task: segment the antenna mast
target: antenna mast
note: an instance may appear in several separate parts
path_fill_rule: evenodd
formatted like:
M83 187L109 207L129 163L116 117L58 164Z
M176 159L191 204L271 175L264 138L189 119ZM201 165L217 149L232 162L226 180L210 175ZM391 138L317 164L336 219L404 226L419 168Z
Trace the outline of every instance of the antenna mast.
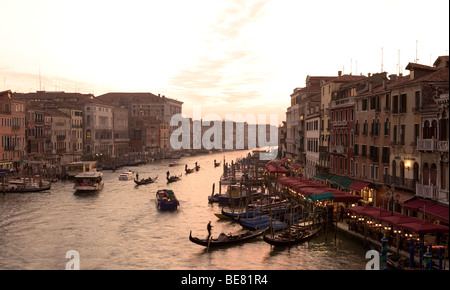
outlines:
M383 46L381 49L381 72L383 72Z
M418 61L417 54L418 43L418 40L416 40L416 56L415 63L419 62Z

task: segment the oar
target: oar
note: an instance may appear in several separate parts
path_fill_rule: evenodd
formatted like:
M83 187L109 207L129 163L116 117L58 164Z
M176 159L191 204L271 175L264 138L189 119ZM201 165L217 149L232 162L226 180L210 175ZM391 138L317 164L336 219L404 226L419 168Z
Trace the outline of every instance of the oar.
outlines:
M209 251L209 248L212 237L212 234L209 238L208 242L207 251Z

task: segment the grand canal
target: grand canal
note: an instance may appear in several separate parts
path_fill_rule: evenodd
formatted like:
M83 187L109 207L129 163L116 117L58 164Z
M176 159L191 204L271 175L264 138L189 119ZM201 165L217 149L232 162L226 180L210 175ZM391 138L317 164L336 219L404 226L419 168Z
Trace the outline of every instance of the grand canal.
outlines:
M221 211L219 204L208 204L214 182L218 193L218 182L222 172L222 167L213 168L213 159L228 161L247 155L245 150L184 157L179 160L181 166L169 167L170 160L157 161L141 166L122 168L115 172L104 171L105 188L99 193L88 196L74 195L72 181L60 181L52 184L51 190L39 193L17 194L0 194L0 269L65 269L68 259L65 254L71 250L78 251L80 260L80 269L94 269L205 270L235 269L240 270L278 270L291 269L331 270L336 269L363 270L367 261L365 257L366 250L361 243L340 232L325 232L302 244L285 249L273 248L260 238L248 243L216 249L206 249L189 241L188 237L191 230L194 236L204 237L207 233L206 226L209 220L213 224L213 236L223 232L237 232L242 230L241 225L229 220L220 220L213 214ZM181 207L175 212L160 212L155 205L155 191L161 188L171 188L180 200ZM138 172L141 178L158 176L157 182L137 187L132 180L118 181L119 174L128 169ZM181 181L167 184L165 178L167 169L173 175L183 173ZM184 164L193 167L196 161L201 167L200 171L188 175L184 174Z

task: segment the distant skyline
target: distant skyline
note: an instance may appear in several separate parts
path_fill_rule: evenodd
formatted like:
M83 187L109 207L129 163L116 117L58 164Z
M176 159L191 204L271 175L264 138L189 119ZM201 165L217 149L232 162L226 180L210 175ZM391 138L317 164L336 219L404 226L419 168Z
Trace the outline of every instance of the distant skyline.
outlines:
M194 106L202 105L202 114L279 114L279 122L285 119L285 113L290 104L290 95L296 87L304 87L306 76L337 76L337 72L365 75L385 71L389 74L408 73L404 68L411 61L431 66L439 55L448 55L449 37L449 0L414 1L398 0L363 1L265 0L194 0L190 1L172 0L163 1L133 0L128 1L76 0L0 0L0 90L10 90L17 92L33 92L38 90L92 93L97 96L109 92L150 92L183 101L183 113L191 118Z

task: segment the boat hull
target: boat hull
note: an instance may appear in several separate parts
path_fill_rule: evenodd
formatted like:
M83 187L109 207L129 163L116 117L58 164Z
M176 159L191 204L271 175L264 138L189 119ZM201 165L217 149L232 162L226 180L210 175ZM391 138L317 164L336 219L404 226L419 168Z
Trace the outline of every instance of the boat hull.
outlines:
M218 238L214 239L215 238L207 239L201 239L196 237L192 237L192 232L190 232L189 240L194 243L202 246L209 247L214 247L232 245L250 241L257 238L267 230L267 228L255 231L249 231L243 234L239 235L229 235L221 234ZM220 239L221 235L223 235L224 239Z
M322 228L317 228L305 233L301 234L283 238L281 235L276 237L270 238L272 237L264 236L263 239L264 241L274 246L277 246L282 247L295 245L305 241L311 238L317 234L321 229Z
M179 202L176 197L174 193L170 190L158 190L156 194L156 205L159 210L177 210L179 206Z

